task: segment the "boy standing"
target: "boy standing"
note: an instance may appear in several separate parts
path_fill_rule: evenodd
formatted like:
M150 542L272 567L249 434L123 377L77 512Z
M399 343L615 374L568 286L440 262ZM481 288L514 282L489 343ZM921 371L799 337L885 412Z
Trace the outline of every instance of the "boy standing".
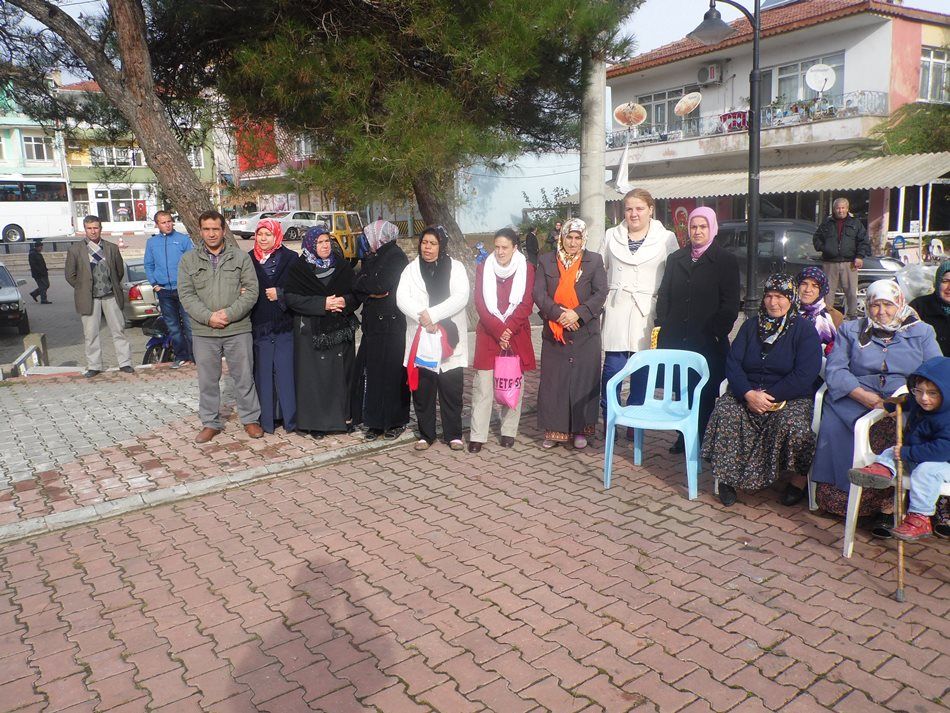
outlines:
M894 537L906 541L915 541L933 534L931 521L942 486L950 481L950 400L942 395L950 392L950 357L936 357L925 362L907 379L912 398L909 402L905 441L899 454L911 476L909 508L903 522L891 530ZM896 470L894 448L888 448L879 455L876 462L864 468L849 471L851 482L864 487L884 488L893 486Z

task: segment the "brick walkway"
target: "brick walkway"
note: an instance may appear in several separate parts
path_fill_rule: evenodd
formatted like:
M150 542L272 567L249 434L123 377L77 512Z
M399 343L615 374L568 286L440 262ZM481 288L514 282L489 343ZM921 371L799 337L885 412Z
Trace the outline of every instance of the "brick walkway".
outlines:
M669 437L649 434L643 468L632 467L629 452L618 457L613 488L601 489L602 449L541 451L532 417L525 417L518 446L509 451L490 444L479 456L453 453L441 445L420 454L405 445L191 499L13 542L0 547L0 698L4 710L47 711L411 711L733 711L945 711L950 667L950 549L944 541L908 546L907 603L894 603L894 548L859 537L852 560L840 558L840 522L776 504L776 492L749 497L727 510L713 498L706 473L698 501L685 501L682 465L666 453ZM114 466L120 451L125 461L115 477L128 492L137 485L125 472L145 472L158 485L182 472L210 474L274 458L273 441L230 436L195 456L182 444L197 425L186 418L169 426L146 424L101 461ZM145 466L162 447L184 466ZM156 373L150 377L172 388L170 374ZM102 477L91 477L90 486L104 490ZM56 473L74 472L63 462Z

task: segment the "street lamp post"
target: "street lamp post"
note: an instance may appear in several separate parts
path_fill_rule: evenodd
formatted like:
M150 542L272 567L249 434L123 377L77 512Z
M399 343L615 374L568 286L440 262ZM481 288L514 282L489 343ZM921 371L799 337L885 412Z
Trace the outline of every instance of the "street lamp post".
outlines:
M748 200L748 221L745 311L747 318L755 317L759 304L757 270L758 227L760 208L760 187L759 183L760 163L761 82L760 59L760 0L754 0L754 11L750 12L735 0L718 0L740 10L750 23L753 31L753 63L750 75L750 108L748 122L749 157ZM707 45L716 45L735 34L736 30L724 21L716 7L716 0L710 0L710 9L705 13L703 21L688 37Z

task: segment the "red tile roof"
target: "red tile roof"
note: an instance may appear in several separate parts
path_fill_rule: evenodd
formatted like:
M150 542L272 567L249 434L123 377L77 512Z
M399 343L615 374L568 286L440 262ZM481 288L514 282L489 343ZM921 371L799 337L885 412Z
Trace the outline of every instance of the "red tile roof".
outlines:
M101 90L97 82L90 80L63 85L58 88L61 90L69 91L92 92L100 92Z
M785 33L849 16L867 12L942 25L950 25L950 15L902 7L883 0L801 0L792 4L762 11L761 16L761 36L764 38ZM608 79L618 77L752 41L752 28L744 17L731 23L738 33L716 46L708 46L687 38L665 45L633 58L629 61L609 68L607 72ZM698 25L701 18L697 18Z

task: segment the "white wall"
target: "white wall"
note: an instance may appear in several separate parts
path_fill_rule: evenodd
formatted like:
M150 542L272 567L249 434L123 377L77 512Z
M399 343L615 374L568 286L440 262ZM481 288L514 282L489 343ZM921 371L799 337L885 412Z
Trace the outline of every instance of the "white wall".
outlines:
M457 180L459 191L459 206L456 211L456 218L463 233L492 232L500 228L521 223L523 209L540 205L542 188L546 190L550 199L554 200L553 189L560 187L572 194L579 189L579 155L576 151L538 155L526 154L519 157L502 172L493 172L482 166L473 166L460 172ZM524 201L523 191L528 194L531 203Z

